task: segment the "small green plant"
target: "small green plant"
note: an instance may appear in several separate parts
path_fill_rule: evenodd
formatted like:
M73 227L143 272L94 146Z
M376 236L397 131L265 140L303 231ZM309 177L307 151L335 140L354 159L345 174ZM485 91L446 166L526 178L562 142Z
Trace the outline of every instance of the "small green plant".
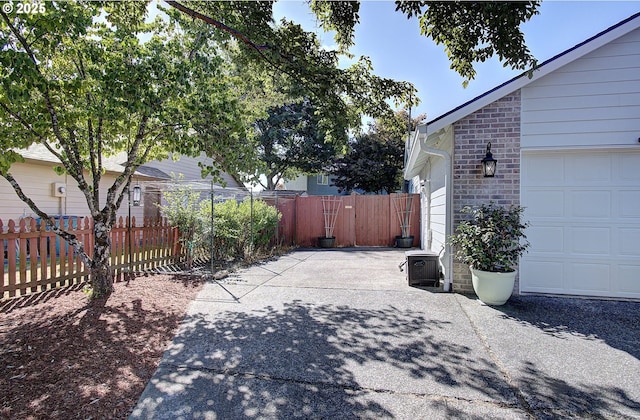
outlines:
M89 284L85 284L82 289L82 292L89 298L91 298L93 294L93 287Z
M460 223L456 229L456 233L450 236L449 241L455 248L455 257L464 263L478 270L494 272L510 272L514 271L520 257L530 245L526 238L524 231L530 224L522 221L523 207L515 205L508 207L500 206L493 202L473 208L466 205L460 212L468 214L472 217Z
M192 190L191 186L180 183L183 178L181 174L177 177L172 174L173 189L165 192L163 197L168 204L160 206L163 213L167 218L171 226L178 228L179 234L179 241L186 251L187 265L190 266L192 262L194 250L201 241L204 223L200 210L201 193Z

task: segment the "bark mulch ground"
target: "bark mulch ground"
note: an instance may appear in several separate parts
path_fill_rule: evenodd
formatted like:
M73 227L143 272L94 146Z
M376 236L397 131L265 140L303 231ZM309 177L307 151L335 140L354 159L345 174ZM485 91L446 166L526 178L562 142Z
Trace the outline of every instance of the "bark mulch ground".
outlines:
M172 339L190 304L204 284L203 277L171 274L153 274L115 285L115 290L109 298L90 301L78 286L0 302L0 419L126 419L134 407L146 384L156 370L164 350Z

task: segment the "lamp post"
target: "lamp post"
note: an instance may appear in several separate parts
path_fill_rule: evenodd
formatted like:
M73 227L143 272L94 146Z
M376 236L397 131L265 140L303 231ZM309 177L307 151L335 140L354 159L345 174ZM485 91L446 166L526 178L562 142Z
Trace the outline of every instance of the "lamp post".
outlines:
M497 164L497 160L492 157L491 149L491 145L490 141L487 145L485 157L481 161L482 169L482 173L484 177L494 177L496 169Z
M128 272L129 280L133 277L132 270L132 233L131 229L132 225L131 218L132 220L131 210L131 206L140 206L141 200L141 194L142 190L137 182L132 191L129 187L127 187L128 201L128 219L127 223L128 233L128 246L129 250L128 255Z
M133 187L133 206L140 206L141 200L141 188L137 182L136 186Z

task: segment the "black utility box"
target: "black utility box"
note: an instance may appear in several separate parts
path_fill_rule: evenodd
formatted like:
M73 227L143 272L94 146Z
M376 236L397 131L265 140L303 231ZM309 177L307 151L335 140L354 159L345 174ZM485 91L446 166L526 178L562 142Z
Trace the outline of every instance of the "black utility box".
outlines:
M439 255L420 250L405 251L408 282L409 286L428 286L435 287L439 286L439 265L438 256Z

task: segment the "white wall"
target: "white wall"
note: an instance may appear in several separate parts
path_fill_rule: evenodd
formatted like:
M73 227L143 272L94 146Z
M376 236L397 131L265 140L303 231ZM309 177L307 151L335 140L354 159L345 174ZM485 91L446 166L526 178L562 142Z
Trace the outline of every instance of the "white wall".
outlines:
M570 63L522 88L522 135L521 146L524 150L528 148L598 146L609 146L637 144L640 133L640 28Z
M89 216L89 212L85 197L77 187L77 183L69 175L57 175L53 170L53 164L27 163L17 163L11 166L11 172L18 182L26 195L33 200L40 209L51 215ZM20 200L8 181L0 176L0 217L6 225L7 220L12 219L17 220L23 216L30 216L37 217L25 203ZM115 175L107 173L103 177L100 190L101 202L104 203L108 187L115 181ZM56 182L66 183L66 198L53 197L52 185ZM143 216L143 207L132 207L132 214L137 220L141 220ZM126 216L128 212L127 200L125 198L118 212L118 216Z
M427 203L424 203L426 208L427 213L424 222L425 235L424 240L426 249L436 253L440 253L446 241L446 196L445 173L445 164L444 159L437 157L431 157L422 174L425 180L425 185L424 189Z
M443 249L446 242L447 216L447 188L446 181L448 164L443 157L433 155L429 155L419 175L419 179L414 179L412 184L419 192L419 183L423 181L421 211L422 243L424 249L444 256ZM451 156L453 149L453 131L451 125L447 129L434 133L428 137L427 143L428 147L447 152Z
M307 191L308 187L307 186L307 175L299 175L294 179L285 181L285 187L287 190L298 191Z

